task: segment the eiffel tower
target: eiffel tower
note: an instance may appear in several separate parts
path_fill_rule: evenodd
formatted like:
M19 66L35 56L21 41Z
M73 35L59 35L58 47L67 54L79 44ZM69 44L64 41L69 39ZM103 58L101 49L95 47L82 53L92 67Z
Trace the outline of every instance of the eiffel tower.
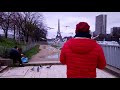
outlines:
M58 18L58 29L56 39L62 41L63 43L63 41L60 30L60 20Z

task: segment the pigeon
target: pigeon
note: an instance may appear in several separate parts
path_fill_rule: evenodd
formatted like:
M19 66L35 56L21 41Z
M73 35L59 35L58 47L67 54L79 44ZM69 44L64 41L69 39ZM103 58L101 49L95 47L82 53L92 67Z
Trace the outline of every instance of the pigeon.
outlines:
M34 71L34 67L30 70Z
M39 65L37 68L37 72L39 72Z
M52 66L52 65L48 66L46 67L49 68Z

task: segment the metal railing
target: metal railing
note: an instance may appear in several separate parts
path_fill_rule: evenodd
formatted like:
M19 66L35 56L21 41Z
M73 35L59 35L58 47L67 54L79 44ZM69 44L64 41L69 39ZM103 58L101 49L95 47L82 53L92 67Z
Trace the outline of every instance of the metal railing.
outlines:
M106 60L107 64L119 69L120 69L120 46L116 45L108 45L100 44L103 49ZM60 43L55 44L62 47L64 43L60 42L62 43ZM52 45L53 44L55 43L52 42L47 42Z
M120 69L120 46L110 45L105 45L99 44L102 46L106 60L107 64L117 68Z

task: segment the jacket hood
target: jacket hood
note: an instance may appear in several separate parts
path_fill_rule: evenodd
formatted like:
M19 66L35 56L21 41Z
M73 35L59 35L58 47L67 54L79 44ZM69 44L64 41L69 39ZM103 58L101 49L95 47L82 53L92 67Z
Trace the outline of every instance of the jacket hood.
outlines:
M68 42L69 44L69 46L72 51L72 52L80 54L88 53L92 51L96 46L97 44L95 40L84 38L73 38Z

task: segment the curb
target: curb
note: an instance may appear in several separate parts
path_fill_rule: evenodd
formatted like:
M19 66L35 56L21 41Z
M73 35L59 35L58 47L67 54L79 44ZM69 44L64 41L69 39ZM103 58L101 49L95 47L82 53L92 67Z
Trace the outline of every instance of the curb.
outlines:
M5 66L3 68L0 68L0 73L1 73L8 68L8 66ZM2 67L2 66L1 66Z
M106 72L107 70L107 72L112 74L117 77L120 78L120 69L114 67L109 65L107 65L105 69Z
M33 66L46 65L63 65L60 63L29 63L31 64L27 63L29 64L24 64L24 66Z

